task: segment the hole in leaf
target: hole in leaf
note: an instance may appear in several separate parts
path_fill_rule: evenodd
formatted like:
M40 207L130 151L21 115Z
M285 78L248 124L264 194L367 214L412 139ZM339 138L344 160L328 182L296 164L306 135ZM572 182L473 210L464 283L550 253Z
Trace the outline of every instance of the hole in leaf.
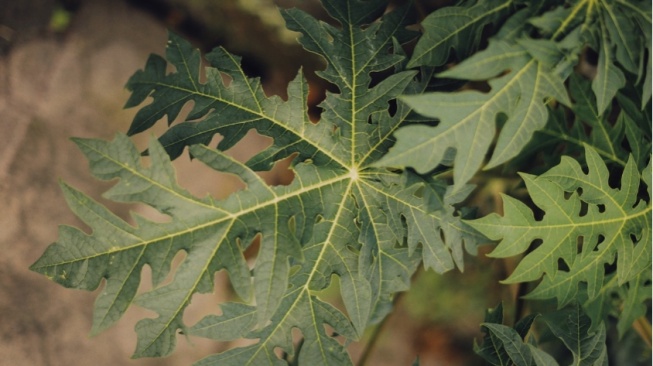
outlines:
M262 236L261 234L257 234L254 238L245 245L243 245L244 240L241 240L239 237L237 240L238 245L241 249L245 258L249 262L258 256L260 248L260 244Z
M323 324L325 331L325 333L329 336L333 338L340 344L344 346L345 346L348 340L345 336L341 335L330 325L326 323Z
M619 188L621 184L621 178L623 174L623 168L619 166L615 166L610 169L610 173L608 177L608 185L612 188Z
M601 234L600 233L597 237L597 246L601 244L601 243L605 241L605 236Z
M570 270L570 269L565 261L561 258L559 258L557 263L558 265L558 270L566 272L569 272Z
M152 267L152 271L151 273L153 281L158 279L162 281L155 287L164 286L172 282L174 278L174 275L177 269L185 260L188 254L186 250L179 250L170 261L169 267L165 268L165 267L156 269Z
M146 220L157 223L167 223L172 221L170 216L150 206L144 204L140 204L135 206L132 212L132 216L138 223L138 220L146 219Z
M175 160L175 166L178 183L196 197L203 197L208 194L217 199L223 199L235 192L247 188L242 180L235 175L217 171L208 167L197 159L190 160L187 154L184 154Z
M616 272L617 267L616 264L616 258L612 263L608 263L604 264L605 274L607 275Z
M543 240L538 238L533 240L532 241L530 245L530 250L534 250L535 249L543 244Z
M183 319L185 324L194 324L201 320L206 314L209 308L211 312L215 311L215 303L223 303L236 296L228 276L228 272L225 270L221 270L216 272L213 278L214 291L203 293L197 292L193 294L190 302L183 314Z
M588 240L588 247L585 249L588 251L592 250L590 251L598 252L599 250L599 246L604 240L605 242L605 236L604 236L600 234L597 237L596 241L594 243L590 243Z
M285 351L280 347L275 347L273 350L273 352L277 358L282 360L289 361L292 356Z
M391 117L394 117L397 111L397 101L394 99L392 99L388 101L389 108L388 106L388 112Z
M530 196L524 196L522 200L533 212L533 217L536 221L540 221L544 218L545 212L535 204L532 200Z
M298 154L293 152L293 154L283 159L276 162L273 167L270 171L265 171L257 173L268 185L273 186L286 186L292 183L294 179L295 175L294 169L290 168L293 160Z
M344 313L346 313L345 307L341 295L341 281L338 275L333 273L324 276L319 282L316 280L311 283L311 288L316 288L310 292L313 295L324 301L328 302L336 308Z
M648 193L648 189L646 185L643 181L640 180L640 183L638 193L638 198L635 203L632 207L636 207L642 200L645 202L651 202L651 198Z
M631 152L633 152L631 145L627 138L623 138L620 143L620 146L625 150ZM621 114L625 113L622 110ZM622 116L619 117L622 118Z
M395 242L395 248L407 248L408 246L407 238L408 228L406 219L402 214L401 219L402 229L403 227L401 238L402 236L402 240L400 243L399 241ZM395 235L398 237L401 235Z
M589 206L586 202L581 200L580 202L580 206L579 217L583 217L587 215Z
M600 213L604 213L606 209L606 206L603 204L599 204L598 203L597 208Z

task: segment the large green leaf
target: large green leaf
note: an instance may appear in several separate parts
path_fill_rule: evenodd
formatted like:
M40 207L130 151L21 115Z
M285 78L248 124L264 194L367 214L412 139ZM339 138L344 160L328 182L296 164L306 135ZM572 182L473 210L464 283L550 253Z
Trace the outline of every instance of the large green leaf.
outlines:
M548 113L544 102L549 98L554 98L564 103L570 104L562 81L545 65L532 57L526 48L520 45L501 41L491 41L487 49L476 54L440 76L478 80L489 80L491 90L488 94L473 90L454 93L427 93L400 98L420 114L439 120L438 126L412 125L401 128L396 133L398 142L378 164L399 167L409 166L422 173L429 171L447 160L451 150L455 148L454 169L454 183L456 187L466 183L479 169L494 138L497 118L501 114L506 114L508 118L499 136L497 144L488 167L500 164L515 156L530 139L533 133L545 125Z
M171 33L166 57L176 71L166 74L167 63L162 57L152 56L144 69L130 79L129 88L134 92L127 105L134 106L151 96L152 101L139 111L129 133L145 130L166 114L171 122L189 100L194 103L186 122L174 125L160 139L149 142L149 164L142 163L140 155L128 138L119 134L112 142L77 138L76 143L89 160L93 175L104 180L118 179L118 183L105 195L111 200L144 203L169 216L168 221L155 222L136 216L134 227L114 216L108 209L80 192L63 185L70 208L93 230L90 234L71 227L61 227L60 237L31 268L65 286L91 290L106 282L95 306L93 332L104 330L119 319L132 302L156 312L159 316L138 321L136 357L167 355L174 349L178 330L188 334L224 340L242 337L257 339L255 344L208 358L199 364L280 364L276 349L311 364L346 364L351 363L343 345L326 331L325 324L347 340L357 339L369 323L387 315L394 293L405 290L419 262L442 273L462 264L464 240L472 250L477 236L461 220L451 205L464 199L465 194L448 192L445 184L429 178L372 166L393 142L392 134L411 112L402 102L389 110L398 94L423 91L426 82L413 81L415 71L403 72L398 41L407 38L408 8L399 8L376 21L386 7L379 1L325 1L325 8L341 24L340 28L319 22L298 10L283 11L289 28L302 32L301 44L326 58L328 66L320 75L337 86L340 92L327 94L320 122L308 121L306 81L300 75L288 86L288 100L265 96L258 80L245 77L236 57L219 48L206 56L212 67L205 67L206 83L200 82L200 54L179 37ZM192 196L176 184L170 157L178 156L187 145L192 156L210 168L237 176L247 187L220 201ZM222 316L209 315L194 326L185 325L182 314L196 293L212 292L214 273L226 269L232 284L243 303L224 304ZM252 128L274 139L271 146L244 165L223 152ZM295 179L289 186L269 187L252 169L269 168L276 160L295 154L294 165ZM338 277L346 315L318 295L330 285L333 275ZM154 289L135 297L144 265L152 267ZM250 268L242 254L257 237L261 239L254 266ZM170 282L163 282L169 275L172 260L180 251L186 254ZM305 341L297 351L292 344L292 329L299 329ZM206 142L217 132L224 137L216 149L197 143ZM388 76L372 84L371 72L391 70Z
M651 270L651 203L637 199L641 178L633 159L629 159L622 174L620 189L612 188L608 183L608 170L598 154L590 147L586 147L587 174L578 162L565 156L560 164L539 177L522 174L532 200L545 214L541 220L535 219L531 210L524 204L508 196L504 196L504 217L494 214L469 223L492 240L500 240L499 244L489 255L496 257L508 257L523 253L536 242L541 243L530 250L505 282L512 283L542 280L528 298L557 298L561 307L577 297L579 283L585 283L590 300L596 298L603 290L606 265L616 263L617 282L620 286L637 278L642 272ZM560 261L565 262L561 268Z

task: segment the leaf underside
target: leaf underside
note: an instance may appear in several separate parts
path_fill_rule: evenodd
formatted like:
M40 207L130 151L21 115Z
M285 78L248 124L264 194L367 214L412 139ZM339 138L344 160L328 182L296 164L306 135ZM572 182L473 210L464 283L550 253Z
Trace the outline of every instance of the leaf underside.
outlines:
M93 231L89 234L73 227L61 227L58 239L31 268L67 287L92 290L104 283L95 305L92 333L100 332L115 323L133 302L159 314L137 323L138 342L134 357L164 356L174 350L178 332L220 340L255 338L255 344L208 357L198 364L286 364L278 355L278 349L306 364L351 364L343 342L336 335L356 341L367 325L388 313L394 292L407 290L409 280L420 262L440 273L462 265L463 244L473 251L476 235L459 217L451 205L465 198L463 194L447 195L446 184L408 172L391 171L374 165L394 141L392 135L411 111L400 101L390 114L389 105L399 94L423 91L426 83L414 80L415 71L402 71L403 54L399 45L413 35L404 28L410 23L408 7L397 8L376 21L387 5L378 1L325 1L324 6L341 27L324 24L295 9L281 11L290 29L303 33L300 41L305 48L326 58L327 68L318 74L338 87L339 93L327 93L319 123L308 119L307 84L300 73L288 86L288 100L266 96L258 79L249 78L243 73L239 59L220 47L205 56L211 66L200 70L200 53L175 34L170 34L165 58L151 55L144 69L136 73L127 84L132 94L126 106L137 106L150 96L151 102L140 109L128 133L143 132L164 117L173 122L188 102L194 103L184 122L174 124L160 138L149 143L147 165L127 136L119 135L112 141L74 139L90 163L91 172L101 180L118 180L105 196L114 201L144 203L169 217L162 223L134 215L134 226L117 217L101 204L66 184L61 185L70 207ZM177 185L170 159L179 156L187 146L191 155L211 169L238 176L247 186L223 200L195 197ZM241 301L221 305L222 315L209 315L193 326L185 324L183 315L194 294L213 292L215 273L224 269ZM273 144L244 164L223 152L239 141L251 129L273 138ZM294 154L294 181L288 186L269 187L255 172ZM345 313L317 296L338 275ZM137 295L142 268L151 267L153 290ZM261 243L252 269L243 253L257 237ZM372 84L371 73L394 68L394 74ZM182 251L186 255L167 284L173 258ZM299 351L295 350L291 334L296 327L305 339ZM216 133L224 137L216 148L206 146ZM165 72L170 64L176 71Z

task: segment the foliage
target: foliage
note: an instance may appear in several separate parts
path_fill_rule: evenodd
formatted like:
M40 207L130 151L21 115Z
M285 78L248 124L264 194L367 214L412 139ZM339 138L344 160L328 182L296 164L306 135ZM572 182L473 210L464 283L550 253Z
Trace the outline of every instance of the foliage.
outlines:
M177 333L223 341L247 338L253 343L202 359L197 365L238 364L352 364L347 348L368 326L384 319L392 309L393 298L410 287L410 279L420 265L440 273L464 266L464 250L474 255L484 236L499 243L489 256L501 258L523 255L519 264L503 283L527 285L540 280L526 299L556 299L560 309L541 317L574 356L574 364L603 364L608 358L605 342L608 316L616 317L620 336L646 315L651 294L651 137L650 2L617 0L463 2L431 12L421 23L423 32L410 31L416 12L411 4L389 8L382 0L323 0L323 6L337 24L319 21L298 9L280 10L288 28L301 34L298 42L327 62L318 75L338 90L326 93L319 122L308 118L308 85L301 72L288 85L286 99L266 95L259 79L246 76L238 57L219 47L204 56L210 66L202 67L202 55L178 35L170 33L165 58L154 54L126 85L132 93L126 107L140 106L127 135L147 131L163 118L170 126L142 155L127 136L119 134L113 141L75 139L97 179L118 181L105 197L115 201L144 203L169 217L160 223L136 215L132 226L89 197L64 183L62 189L70 207L93 231L89 234L73 227L61 227L58 239L31 268L66 287L93 290L104 284L95 304L92 334L112 326L133 303L157 312L157 317L138 321L135 357L162 357L174 351ZM503 325L499 307L481 325L487 335L477 352L491 364L555 364L552 355L523 340L535 317L531 314L513 328ZM211 169L237 176L247 187L222 200L195 197L177 185L172 161L186 152ZM503 212L474 220L468 197L475 190L470 181L482 185L514 175L518 169L529 193L517 199L503 194ZM213 291L215 273L225 269L236 294L233 301L220 304L221 315L208 315L192 326L182 318L194 295ZM272 144L244 163L225 152L252 130L272 138ZM256 174L287 158L291 159L295 180L287 186L269 186ZM337 279L344 310L321 295ZM137 295L143 266L151 267L153 289ZM182 263L172 271L172 259L180 252L186 253ZM596 54L593 76L581 71ZM248 263L244 251L255 252L255 264ZM293 328L300 330L302 341L293 340ZM561 325L566 316L583 321ZM215 148L210 146L215 134L222 138Z
M485 321L482 325L485 335L482 345L475 345L475 352L492 365L541 366L555 366L559 364L553 357L538 347L538 342L530 335L529 330L538 314L532 314L518 321L513 328L503 325L503 307L500 303L496 308L487 311ZM608 365L607 348L605 343L606 333L603 323L597 331L590 331L591 319L583 312L582 307L575 303L567 307L550 313L546 315L544 321L555 337L561 341L573 357L572 365Z

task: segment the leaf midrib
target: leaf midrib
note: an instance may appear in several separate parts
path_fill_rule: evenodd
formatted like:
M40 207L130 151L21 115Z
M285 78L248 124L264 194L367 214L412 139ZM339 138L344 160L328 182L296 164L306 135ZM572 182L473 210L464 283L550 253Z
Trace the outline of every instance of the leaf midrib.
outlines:
M275 205L280 202L313 190L319 189L339 182L350 178L349 174L343 174L327 180L324 180L312 185L303 187L300 189L281 195L243 210L236 212L230 212L224 211L227 215L216 219L165 235L147 240L127 246L121 247L114 250L77 258L73 261L62 262L49 264L43 267L50 267L57 265L61 265L95 258L103 256L126 251L143 246L145 246L162 241L169 240L226 222L230 220L234 221L241 216L261 209L271 205ZM139 235L137 238L142 239ZM42 267L34 267L37 269Z
M342 196L342 199L338 207L328 234L323 243L316 243L315 245L321 244L322 247L313 267L304 285L299 287L285 296L295 295L299 291L294 301L288 308L283 317L281 317L274 328L270 331L270 335L262 342L258 344L257 351L251 356L250 360L254 360L256 355L263 350L268 350L266 346L273 334L282 329L286 320L292 314L293 310L304 296L308 296L308 301L311 302L310 297L310 290L309 286L313 277L319 271L316 271L323 256L327 248L333 244L330 239L334 232L338 220L343 211L344 205L351 191L353 180L351 180ZM317 318L313 312L313 316L316 334L319 334ZM318 336L316 341L321 343L321 337ZM310 307L312 313L313 307L311 303ZM251 361L246 364L251 366ZM324 348L320 346L320 351ZM333 250L337 253L339 251Z

